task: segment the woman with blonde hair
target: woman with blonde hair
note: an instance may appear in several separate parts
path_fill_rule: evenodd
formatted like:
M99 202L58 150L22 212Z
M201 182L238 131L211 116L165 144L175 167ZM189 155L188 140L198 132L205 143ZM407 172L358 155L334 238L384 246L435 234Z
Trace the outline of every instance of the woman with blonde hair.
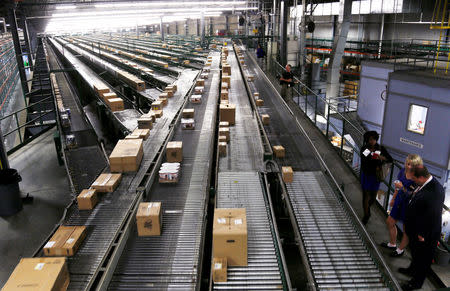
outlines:
M399 247L396 243L397 233L396 223L399 221L404 222L405 216L405 211L409 201L410 195L414 190L416 186L414 182L406 178L406 172L410 169L423 164L422 158L418 155L414 154L407 155L405 162L405 167L401 169L397 176L397 179L394 183L395 191L391 200L390 205L392 208L390 213L386 221L386 224L389 232L390 240L388 243L384 242L380 245L393 251L389 256L396 257L403 256L404 248L409 244L409 240L405 232L403 231L403 235ZM403 224L403 230L405 227Z

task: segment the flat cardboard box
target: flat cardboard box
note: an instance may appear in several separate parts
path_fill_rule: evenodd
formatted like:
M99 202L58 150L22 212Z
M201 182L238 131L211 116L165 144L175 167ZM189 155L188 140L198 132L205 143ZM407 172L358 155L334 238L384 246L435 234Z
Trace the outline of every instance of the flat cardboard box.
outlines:
M158 101L160 101L163 107L167 105L168 103L168 99L164 97L160 97L159 96Z
M229 122L225 121L221 121L220 123L219 121L219 127L229 127Z
M118 173L119 174L107 173L103 173L95 180L91 186L91 188L95 189L99 192L113 192L117 187L120 183L122 176L122 174Z
M225 142L226 144L227 140L227 137L223 135L219 135L219 144L221 142Z
M111 172L135 172L138 170L143 157L143 139L123 139L118 141L109 158Z
M91 210L94 208L98 201L97 192L97 190L93 189L83 189L77 198L78 206L79 210Z
M213 232L213 257L218 258L222 258L227 257L227 266L247 266L247 232L246 209L242 208L224 209L216 208L214 213Z
M227 143L225 142L219 142L219 155L223 157L227 155Z
M236 105L234 104L220 104L220 121L228 121L230 125L234 125L235 123L235 119Z
M161 202L145 202L139 204L138 210L136 215L136 219L138 234L138 236L161 236L162 220Z
M258 106L263 106L264 104L264 103L263 99L257 99L255 100L256 106L260 107Z
M285 149L284 147L280 145L275 145L277 146L273 146L273 152L276 158L284 158L285 156Z
M221 90L226 89L228 89L228 83L226 82L221 82Z
M168 98L169 98L173 97L174 93L174 91L167 89L165 89L164 93L166 93Z
M269 125L270 121L270 116L267 114L263 114L261 115L262 123L265 125Z
M125 139L141 139L145 140L149 137L150 133L150 130L148 129L135 129L132 133L125 137Z
M111 92L107 92L109 93L102 93L102 96L105 101L109 99L118 98L116 94L117 93Z
M107 102L109 106L113 112L120 111L124 110L124 103L122 99L120 98L110 98L112 99L107 99Z
M212 274L213 282L227 282L227 259L226 257L224 258L213 258L212 269Z
M86 226L60 226L55 233L46 244L43 249L45 256L73 256L76 252L84 239L86 235Z
M162 108L161 110L153 110L152 108L151 113L152 114L157 118L161 118L163 116L163 112Z
M228 100L229 98L229 93L227 89L222 89L221 91L220 100Z
M106 93L110 92L110 91L109 87L102 83L98 83L100 84L94 84L94 90L100 95L104 93Z
M183 158L182 141L172 141L167 144L166 153L166 158L167 162L171 163L176 162L181 162Z
M226 137L226 141L227 143L230 139L230 131L228 127L223 127L219 128L219 136L224 136Z
M175 84L171 84L171 85L166 86L165 90L169 90L173 92L176 92L177 90L177 86Z
M38 290L53 291L66 291L70 281L68 267L66 262L66 258L62 257L47 258L41 257L43 258L22 258L16 267L6 283L3 287L1 291L34 291Z
M196 84L196 86L201 86L201 87L205 86L205 80L203 79L197 79Z
M228 105L229 103L229 101L227 100L220 100L220 104Z
M154 111L161 110L162 108L162 102L157 100L155 101L151 104L151 109Z
M260 95L259 92L254 92L254 97L255 99L259 99Z
M226 65L222 66L222 70L224 74L225 73L231 75L231 66L229 65Z
M149 130L153 128L153 122L154 116L150 115L152 114L146 113L148 114L143 114L142 116L138 118L137 123L138 121L138 128L141 129L147 129Z
M222 76L222 82L226 82L228 86L229 89L231 86L231 77L229 76Z
M292 167L288 166L283 166L282 169L282 177L284 182L287 183L292 183L293 181L293 171Z
M166 92L164 92L160 94L159 97L160 98L168 98L169 96L167 95L170 95Z
M189 109L184 109L182 112L182 117L185 118L194 118L195 109L191 108Z

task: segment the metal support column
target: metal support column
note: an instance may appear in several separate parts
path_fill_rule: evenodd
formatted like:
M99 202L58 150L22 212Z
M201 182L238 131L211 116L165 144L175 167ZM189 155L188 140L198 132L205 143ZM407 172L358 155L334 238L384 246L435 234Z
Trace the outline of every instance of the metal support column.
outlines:
M196 35L199 36L200 36L200 21L198 18L196 21Z
M212 36L214 34L213 31L213 19L211 16L209 19L209 36Z
M205 19L204 12L201 12L200 27L201 25L201 45L203 46L205 42Z
M300 77L303 82L306 78L305 74L306 60L306 48L305 50L306 44L305 45L306 37L306 8L307 10L306 0L302 0L302 16L300 24L300 28L299 47L299 63L301 71L301 75Z
M330 59L330 63L329 68L327 74L327 87L326 96L327 100L339 96L339 83L341 62L343 56L348 33L351 21L351 16L352 0L340 0L339 15L338 22L338 28L334 38L332 51Z
M21 19L23 29L23 33L25 41L26 48L28 53L28 60L29 66L32 71L34 70L33 60L32 51L29 35L28 23L26 18L24 15Z
M189 25L188 20L186 20L185 25L185 35L188 36L189 29Z
M385 18L385 14L383 14L380 16L382 17L381 22L380 34L379 39L378 58L382 57L381 56L382 46L384 30Z
M225 24L226 34L231 34L230 31L229 26L229 22L228 15L225 15Z
M282 1L281 2L281 9L280 7L281 15L281 21L280 42L280 61L281 65L285 66L287 63L287 24L289 16L288 17L289 10L288 1L284 0Z
M178 35L179 35L179 33L178 22L175 22L175 34Z
M164 34L165 34L163 22L163 17L161 17L160 20L160 27L161 39L164 43L165 38Z
M28 94L29 92L25 70L23 61L22 56L22 51L19 37L18 32L17 21L14 7L9 10L9 20L11 32L13 40L16 57L16 59L18 66L21 83L23 91L24 94Z
M0 123L0 169L9 169L9 163L5 146L3 138L3 134L1 128L1 120Z

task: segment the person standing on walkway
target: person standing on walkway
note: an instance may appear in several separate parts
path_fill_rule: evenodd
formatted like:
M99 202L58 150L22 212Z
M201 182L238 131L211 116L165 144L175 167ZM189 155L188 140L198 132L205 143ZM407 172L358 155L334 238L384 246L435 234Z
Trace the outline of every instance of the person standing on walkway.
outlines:
M364 134L364 143L360 150L361 166L360 176L363 195L363 204L364 216L362 219L363 224L367 224L368 221L371 215L370 210L371 205L375 202L376 196L380 185L380 181L378 181L376 172L378 167L381 167L383 162L392 162L392 158L384 147L378 144L379 134L375 131L369 131Z
M291 87L292 87L294 83L293 78L294 80L294 77L291 71L291 65L287 64L285 68L285 70L282 74L281 78L279 80L282 87L281 90L281 94L282 98L286 101L288 100L288 97L292 97L292 91Z
M264 50L259 43L257 46L256 52L257 60L258 64L263 71L264 69L264 60L265 54Z
M401 286L404 291L411 290L420 289L422 286L432 262L439 238L441 233L442 217L442 212L445 195L444 189L437 179L432 176L424 165L419 165L407 172L407 177L415 182L419 186L412 194L411 199L406 209L405 220L405 230L409 238L409 244L411 251L412 260L409 268L399 268L399 272L411 276L411 280Z
M406 171L411 170L412 168L423 164L422 158L419 155L411 154L407 156L405 163L405 167L400 170L397 176L397 180L394 183L395 187L395 191L391 200L390 205L392 208L386 221L386 223L389 233L390 241L381 243L381 246L392 250L391 257L398 257L404 255L404 249L408 244L408 237L404 230L404 223L406 208L409 202L410 195L416 187L416 185L413 181L406 178ZM396 224L399 220L403 223L403 234L399 247L396 243L397 237L397 231Z

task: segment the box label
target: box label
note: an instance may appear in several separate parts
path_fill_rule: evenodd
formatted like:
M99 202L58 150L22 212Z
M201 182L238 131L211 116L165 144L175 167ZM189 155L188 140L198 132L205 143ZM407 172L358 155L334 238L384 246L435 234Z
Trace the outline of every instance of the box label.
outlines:
M225 224L226 223L226 219L224 218L218 218L217 221L219 224Z
M74 238L70 238L66 241L67 244L71 244L76 240Z
M57 242L53 241L48 241L44 247L45 248L49 248L53 247L53 245Z
M35 267L34 269L37 270L42 270L45 264L46 263L38 263Z
M214 265L214 269L218 270L216 269L222 269L222 264L220 263L215 263Z
M235 225L242 225L243 221L242 223L242 219L235 219L234 223L235 221Z

